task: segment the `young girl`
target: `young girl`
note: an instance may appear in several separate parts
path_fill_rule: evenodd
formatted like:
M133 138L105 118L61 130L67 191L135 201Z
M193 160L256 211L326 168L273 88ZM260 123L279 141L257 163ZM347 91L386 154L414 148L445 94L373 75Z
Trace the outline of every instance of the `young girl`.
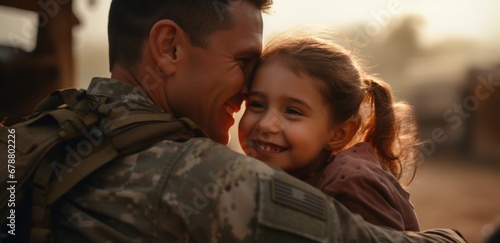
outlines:
M408 173L412 180L415 170L413 166L416 148L416 129L410 107L404 103L394 101L389 86L384 82L365 75L352 55L336 45L315 37L279 37L271 41L264 52L262 60L257 69L247 95L246 110L239 125L239 139L245 153L311 184L337 200L353 212L359 214L366 220L377 225L387 226L399 230L419 231L419 225L413 207L409 201L409 195L401 186L398 180ZM407 172L408 166L413 167Z

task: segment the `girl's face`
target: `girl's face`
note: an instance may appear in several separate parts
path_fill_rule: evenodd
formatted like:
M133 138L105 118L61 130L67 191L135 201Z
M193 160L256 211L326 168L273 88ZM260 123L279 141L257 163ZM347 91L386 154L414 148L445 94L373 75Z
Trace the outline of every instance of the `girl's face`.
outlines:
M245 153L266 163L273 167L280 168L288 172L301 171L306 172L314 170L326 160L329 155L325 149L333 133L328 109L319 91L320 81L312 77L304 75L298 75L277 60L270 60L259 67L255 74L246 102L246 110L239 125L239 137L240 143Z

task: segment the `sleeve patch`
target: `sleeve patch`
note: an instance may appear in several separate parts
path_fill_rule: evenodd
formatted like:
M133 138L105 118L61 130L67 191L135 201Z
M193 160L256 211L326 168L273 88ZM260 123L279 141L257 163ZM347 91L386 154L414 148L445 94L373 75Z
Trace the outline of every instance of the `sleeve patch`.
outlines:
M295 187L282 181L274 179L272 185L272 198L275 202L292 208L308 215L324 220L326 220L326 209L325 201L321 198L313 194L303 190Z

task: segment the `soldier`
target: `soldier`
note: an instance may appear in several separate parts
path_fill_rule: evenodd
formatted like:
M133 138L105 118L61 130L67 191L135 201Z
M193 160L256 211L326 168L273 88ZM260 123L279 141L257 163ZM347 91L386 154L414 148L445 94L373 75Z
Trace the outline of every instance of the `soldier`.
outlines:
M367 224L361 217L350 213L336 201L317 190L279 171L272 169L261 162L232 151L224 145L229 141L228 128L234 124L233 114L239 110L245 89L262 49L262 23L261 12L269 8L271 0L192 0L162 0L136 1L114 0L111 4L108 29L111 78L93 78L87 93L100 97L106 97L109 102L137 103L163 113L169 113L178 118L188 118L203 130L208 138L192 138L185 142L163 141L142 152L110 162L85 179L58 201L52 209L55 241L65 242L315 242L442 242L464 242L458 233L451 230L436 230L425 232L400 232Z

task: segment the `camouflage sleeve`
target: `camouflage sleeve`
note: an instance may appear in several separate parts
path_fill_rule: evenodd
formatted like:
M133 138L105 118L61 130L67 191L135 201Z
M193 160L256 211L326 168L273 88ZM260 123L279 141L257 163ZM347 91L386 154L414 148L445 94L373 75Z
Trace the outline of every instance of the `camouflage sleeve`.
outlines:
M161 233L170 241L201 242L374 242L466 242L461 236L452 230L436 230L418 233L397 231L372 225L364 221L360 216L352 214L338 202L322 193L318 190L280 171L272 169L263 163L232 151L207 139L193 139L188 142L189 146L172 167L162 194L162 202L165 206L159 224Z

